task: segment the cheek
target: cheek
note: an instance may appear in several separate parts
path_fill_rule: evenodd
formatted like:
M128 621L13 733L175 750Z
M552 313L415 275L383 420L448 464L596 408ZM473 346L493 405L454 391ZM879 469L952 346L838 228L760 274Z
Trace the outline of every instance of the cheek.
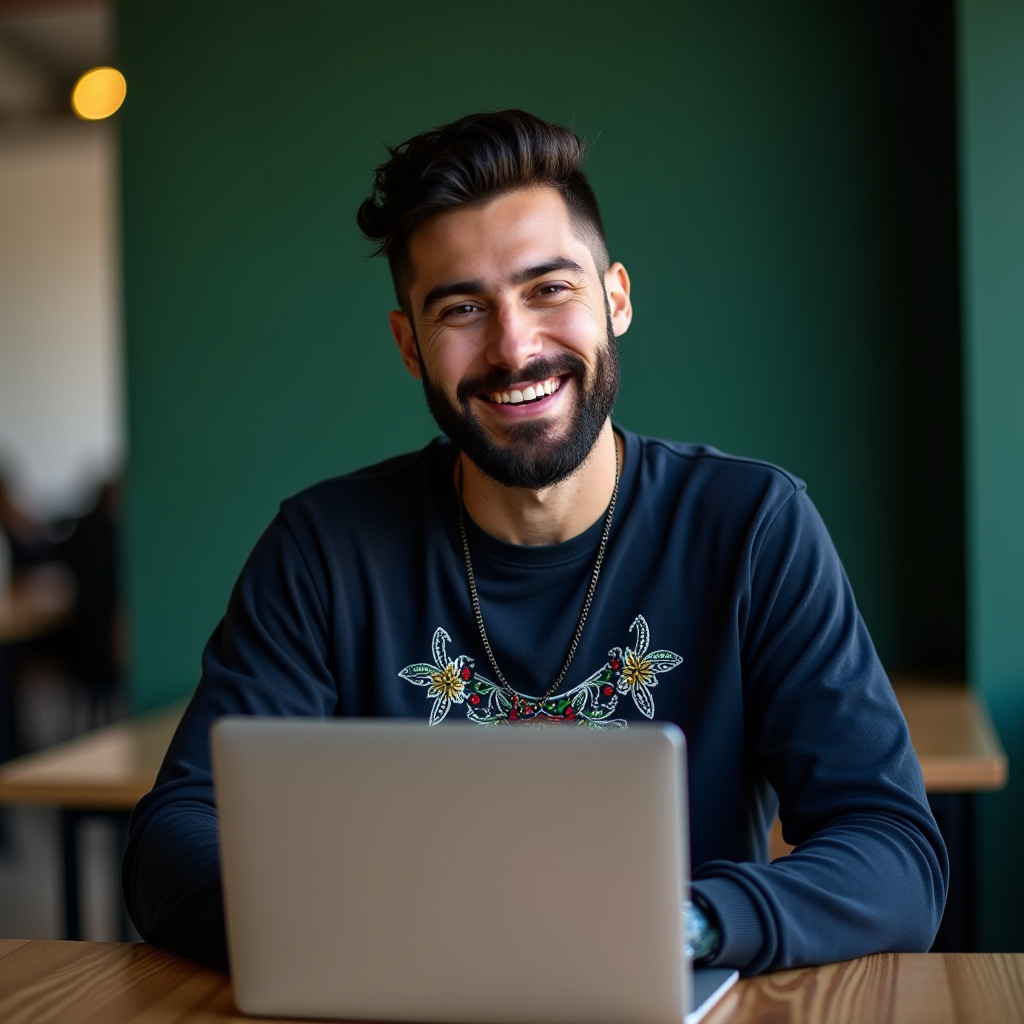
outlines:
M578 351L587 351L606 337L606 327L603 316L598 320L591 309L585 305L573 303L549 311L549 315L545 320L544 329L553 339Z
M437 344L423 350L423 358L426 369L432 380L453 395L461 379L480 371L477 365L478 352L476 348L461 343L462 339L449 338L439 339Z

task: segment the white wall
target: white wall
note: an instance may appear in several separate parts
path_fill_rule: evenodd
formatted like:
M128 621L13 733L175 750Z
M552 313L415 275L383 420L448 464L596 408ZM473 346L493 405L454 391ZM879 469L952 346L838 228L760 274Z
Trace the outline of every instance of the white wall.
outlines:
M117 134L111 123L59 123L5 128L0 134L0 466L8 467L14 492L36 514L48 515L75 510L99 477L118 467L123 447L117 205L116 200Z

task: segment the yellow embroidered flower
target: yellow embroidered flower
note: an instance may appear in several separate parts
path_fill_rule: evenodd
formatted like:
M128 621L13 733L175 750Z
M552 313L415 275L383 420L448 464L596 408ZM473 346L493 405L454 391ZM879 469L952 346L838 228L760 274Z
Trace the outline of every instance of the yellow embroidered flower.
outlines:
M631 650L627 650L624 667L622 671L623 679L627 686L632 688L649 684L655 675L651 660L638 656Z
M452 700L457 700L464 688L464 682L460 677L454 663L450 662L441 670L430 674L432 684L428 692L429 696L440 696Z
M639 711L649 719L653 719L655 710L652 688L658 686L658 676L677 667L683 660L681 656L670 651L661 649L648 652L651 631L643 615L637 615L630 627L630 631L636 633L635 647L627 647L624 653L617 647L610 651L607 669L618 674L614 685L619 693L629 693Z
M406 666L399 672L399 676L418 686L427 687L427 697L433 699L429 720L431 727L444 720L453 704L462 704L466 701L467 686L473 678L473 659L461 654L453 661L447 657L447 644L452 639L443 628L437 627L431 643L433 663L421 662Z

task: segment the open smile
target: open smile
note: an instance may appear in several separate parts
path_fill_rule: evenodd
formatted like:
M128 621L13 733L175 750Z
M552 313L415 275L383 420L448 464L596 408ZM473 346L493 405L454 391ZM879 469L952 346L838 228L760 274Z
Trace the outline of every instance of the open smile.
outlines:
M540 402L560 389L564 378L559 376L553 376L540 381L518 384L513 388L507 390L484 393L478 396L489 403L497 405L520 405Z

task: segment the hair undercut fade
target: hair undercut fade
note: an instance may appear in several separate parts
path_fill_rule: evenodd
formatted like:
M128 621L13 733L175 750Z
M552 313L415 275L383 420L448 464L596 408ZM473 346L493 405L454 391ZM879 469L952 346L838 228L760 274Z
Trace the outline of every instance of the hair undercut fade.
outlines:
M407 313L411 270L408 254L409 239L417 227L432 215L466 205L482 205L506 193L537 187L554 187L562 197L576 230L591 250L600 275L608 268L608 258L598 201L580 168L586 156L585 142L571 130L521 110L511 109L497 112L468 115L452 123L426 131L394 147L388 147L389 159L375 170L371 194L361 205L356 216L360 230L375 246L372 255L387 257L399 303Z

